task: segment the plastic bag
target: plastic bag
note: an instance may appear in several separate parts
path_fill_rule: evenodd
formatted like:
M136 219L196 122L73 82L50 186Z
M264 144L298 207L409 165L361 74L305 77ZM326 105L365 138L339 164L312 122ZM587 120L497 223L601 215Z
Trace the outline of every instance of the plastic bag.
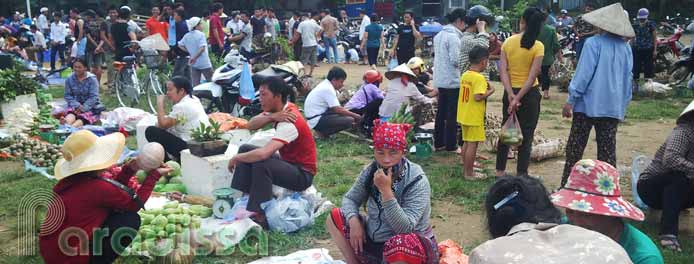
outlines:
M522 144L523 138L522 132L515 113L513 113L508 119L501 129L500 133L500 137L501 143L510 146L518 146Z
M388 68L388 72L389 71L397 67L398 66L398 62L397 59L393 58L391 58L388 63L387 70Z
M101 121L103 126L110 127L123 127L128 131L132 131L136 130L137 123L144 118L153 115L144 111L140 109L133 108L127 107L119 107L109 112L105 112L101 114Z
M646 169L652 160L644 155L639 155L634 157L632 162L631 175L632 194L634 199L635 204L640 208L645 210L649 208L643 201L640 197L637 190L637 183L642 171Z
M239 103L242 105L247 105L251 103L255 98L255 90L254 85L252 79L250 68L248 63L244 63L240 79L240 91Z
M230 219L224 219L227 220L239 220L247 218L248 218L256 213L249 211L246 210L248 203L249 197L248 195L244 195L234 201L234 204L231 210Z
M260 205L265 212L268 223L271 230L287 233L295 232L302 228L313 224L313 216L312 207L309 202L309 201L301 197L300 193L295 193L292 195L279 200L273 199Z

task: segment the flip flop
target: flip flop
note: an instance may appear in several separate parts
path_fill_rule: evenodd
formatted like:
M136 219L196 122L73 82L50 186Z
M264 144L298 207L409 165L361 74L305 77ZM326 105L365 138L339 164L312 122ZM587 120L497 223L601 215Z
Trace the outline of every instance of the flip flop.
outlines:
M682 253L682 249L680 244L676 236L674 235L660 235L659 237L660 243L663 248L666 248L678 253Z
M463 177L467 180L472 180L470 181L478 180L482 180L487 178L488 176L486 174L476 171L475 171L473 176L470 176L466 175Z

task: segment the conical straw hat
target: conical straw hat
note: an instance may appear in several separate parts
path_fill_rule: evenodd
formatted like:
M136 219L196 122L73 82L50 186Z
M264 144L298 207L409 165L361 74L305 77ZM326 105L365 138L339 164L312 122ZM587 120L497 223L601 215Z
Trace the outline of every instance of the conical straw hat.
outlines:
M412 78L416 78L415 74L414 74L408 66L405 63L398 66L390 71L386 72L385 75L389 80L396 78L398 73L406 74L410 76Z
M682 122L682 117L687 114L694 111L694 99L684 110L680 115L678 118L677 122L678 124Z
M608 32L621 36L630 38L635 37L635 33L631 24L628 18L625 14L623 7L620 3L616 3L593 11L582 16L585 21Z

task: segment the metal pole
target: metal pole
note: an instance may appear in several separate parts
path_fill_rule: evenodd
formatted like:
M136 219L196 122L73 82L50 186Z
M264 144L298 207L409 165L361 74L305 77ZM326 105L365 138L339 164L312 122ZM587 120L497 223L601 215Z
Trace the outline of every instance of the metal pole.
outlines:
M504 11L505 5L505 0L501 0L501 11Z
M31 15L30 0L26 0L27 12L28 19L29 18L31 19L32 16Z

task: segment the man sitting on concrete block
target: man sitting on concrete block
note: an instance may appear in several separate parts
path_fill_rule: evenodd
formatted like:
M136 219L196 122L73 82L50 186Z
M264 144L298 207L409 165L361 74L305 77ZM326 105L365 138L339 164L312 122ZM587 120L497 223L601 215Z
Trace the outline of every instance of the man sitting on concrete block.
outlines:
M310 129L296 105L287 101L292 90L280 77L269 77L261 80L259 86L260 97L263 113L252 118L248 124L248 129L257 130L271 123L277 132L272 140L262 147L258 147L246 144L241 146L238 153L229 162L229 170L234 173L231 187L249 195L249 200L246 210L257 213L252 219L267 229L267 222L260 204L273 198L272 185L276 185L291 190L300 192L311 186L317 170L316 165L316 145ZM279 156L275 154L279 150Z

